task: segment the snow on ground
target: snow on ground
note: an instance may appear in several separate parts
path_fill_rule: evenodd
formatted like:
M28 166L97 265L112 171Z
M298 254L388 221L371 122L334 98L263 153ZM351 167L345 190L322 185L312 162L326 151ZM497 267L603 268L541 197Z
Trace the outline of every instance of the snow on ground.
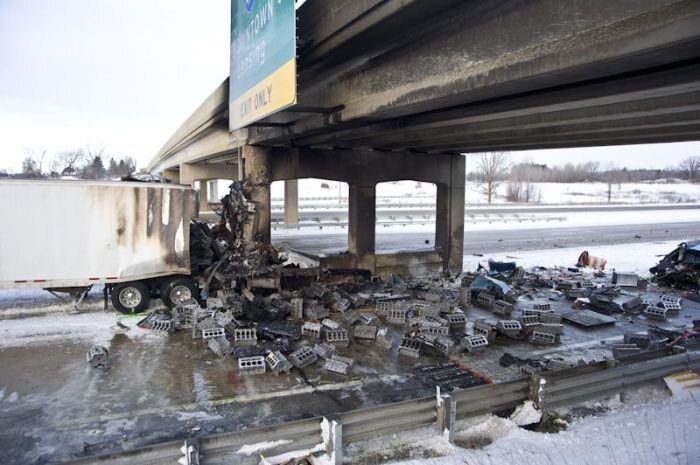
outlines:
M617 203L675 203L700 201L700 184L677 181L667 182L661 180L657 182L626 183L613 186L611 201ZM607 184L599 182L589 183L532 183L539 195L534 199L537 203L552 204L607 203ZM419 201L435 201L436 185L411 181L397 181L377 185L378 204L382 204L382 197L392 197L392 203L415 203ZM339 196L347 201L348 184L316 179L301 179L299 183L299 195L303 209L304 199L313 199L314 203L337 205ZM487 200L482 184L474 182L466 182L466 200L468 204L486 204ZM284 182L274 182L271 188L273 203L280 203L284 196ZM494 203L507 203L505 198L509 183L505 181L498 186ZM228 183L221 181L219 188L220 193L225 193Z
M600 246L588 248L589 253L594 256L605 258L608 262L606 270L617 270L621 272L633 272L645 276L650 276L649 268L657 264L661 258L670 252L678 245L678 241L666 241ZM463 269L468 271L475 270L481 264L486 267L489 258L498 261L513 261L526 269L537 266L550 268L562 266L575 266L579 255L584 249L580 247L553 249L518 252L519 251L489 254L483 256L465 255Z
M101 345L108 348L115 333L128 330L130 337L138 336L160 338L160 335L139 328L136 324L144 315L126 316L111 312L91 312L79 314L53 314L35 317L0 320L0 349L12 347L19 347L34 344L46 344L52 342L82 341L95 345Z
M366 461L358 460L351 463L392 463L396 465L528 465L556 464L569 465L691 465L700 464L700 425L697 421L700 411L698 400L661 399L653 403L618 404L613 410L573 420L566 430L558 433L540 433L519 428L512 420L489 415L458 422L454 433L455 445L449 443L445 437L438 437L434 430L427 429L397 434L390 438L377 439L349 446L347 457L367 457ZM392 451L403 450L405 455L422 458L407 460L391 460ZM372 461L376 457L385 457L389 460Z

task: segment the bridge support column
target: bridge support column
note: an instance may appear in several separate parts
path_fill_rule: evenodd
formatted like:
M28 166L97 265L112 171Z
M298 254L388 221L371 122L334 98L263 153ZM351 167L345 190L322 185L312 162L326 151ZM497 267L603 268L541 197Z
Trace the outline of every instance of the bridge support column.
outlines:
M248 241L258 239L266 243L271 243L271 204L270 185L272 181L272 158L269 149L261 147L243 146L242 153L243 180L251 190L248 194L249 201L255 204L256 208L255 220L244 227L244 238Z
M208 181L203 180L198 181L199 187L199 215L201 216L202 213L209 210L209 198Z
M436 230L436 247L442 251L443 261L443 266L455 273L461 273L463 264L463 254L465 203L465 158L460 155L452 155L440 162L449 164L450 179L445 182L437 183Z
M285 224L297 224L299 220L298 207L298 180L288 180L283 182L285 186L284 193L284 220Z
M358 267L374 270L375 238L376 206L376 192L375 185L368 186L351 184L349 186L349 210L348 214L349 224L349 252L356 257Z
M218 202L220 199L219 194L218 183L218 179L214 179L216 180L210 180L208 183L208 193L210 201L214 202Z

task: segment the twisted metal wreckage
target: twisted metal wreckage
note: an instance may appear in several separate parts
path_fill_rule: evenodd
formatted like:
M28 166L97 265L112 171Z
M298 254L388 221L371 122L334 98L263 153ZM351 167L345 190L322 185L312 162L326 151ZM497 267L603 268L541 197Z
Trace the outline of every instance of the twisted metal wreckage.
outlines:
M281 267L282 261L277 250L269 244L263 242L259 236L254 237L252 241L246 241L244 229L246 225L257 220L255 204L247 200L250 189L244 182L236 181L231 184L229 193L221 199L220 220L214 227L210 228L207 223L196 221L191 224L191 248L190 255L193 275L205 277L202 287L201 296L204 300L209 296L211 291L222 289L235 289L239 284L239 280L252 278L271 272Z

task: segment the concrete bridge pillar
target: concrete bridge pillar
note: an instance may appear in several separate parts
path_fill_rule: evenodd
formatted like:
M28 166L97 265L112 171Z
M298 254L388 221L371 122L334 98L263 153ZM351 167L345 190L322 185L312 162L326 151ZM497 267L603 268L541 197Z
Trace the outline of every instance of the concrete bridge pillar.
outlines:
M445 267L456 273L461 273L463 264L463 253L465 205L465 158L460 155L452 155L440 162L449 164L450 179L446 182L437 183L436 228L436 248L441 250Z
M284 220L285 224L297 224L299 220L298 208L298 180L285 180L284 198Z
M199 186L199 211L200 217L203 211L204 212L209 210L209 197L208 182L205 180L201 180L198 182Z
M208 192L209 198L211 202L218 202L220 199L218 185L218 179L214 179L216 180L210 180L208 183Z
M363 268L374 269L375 239L376 207L376 185L365 185L349 184L349 208L348 215L349 223L348 248L350 253L356 257L358 267Z
M248 242L257 238L267 243L271 243L271 200L270 187L272 180L272 157L269 149L262 147L244 146L242 150L242 168L243 180L251 190L247 194L249 201L255 204L257 213L253 222L245 225L244 230L244 237Z

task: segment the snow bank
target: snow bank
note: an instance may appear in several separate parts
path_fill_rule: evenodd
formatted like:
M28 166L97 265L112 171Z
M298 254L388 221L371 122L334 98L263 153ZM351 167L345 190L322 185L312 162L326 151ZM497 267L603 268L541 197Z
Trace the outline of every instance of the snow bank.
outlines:
M657 264L661 257L665 255L676 247L679 241L665 241L663 242L651 242L602 246L591 246L586 249L593 255L606 258L608 263L605 271L610 272L614 269L623 272L633 272L645 276L649 276L649 268ZM499 261L516 261L518 265L527 269L536 266L542 266L550 268L560 266L574 266L583 247L566 248L539 250L520 252L516 251L490 254L486 254L482 257L470 255L464 255L464 270L471 271L476 269L479 263L486 267L489 258Z
M443 457L391 462L397 465L461 465L468 464L531 465L554 464L578 465L601 464L628 465L648 464L669 465L700 464L700 426L697 421L700 408L695 401L682 401L671 399L661 403L638 405L624 405L620 408L606 413L573 421L568 430L556 434L540 433L521 429L511 420L490 416L477 419L465 429L455 432L456 444L477 444L475 448L467 449L454 445L446 445L441 436L430 441L426 440L427 430L411 432L402 436L402 441ZM386 456L390 441L358 444L363 453L371 454L381 450ZM419 450L414 455L423 455Z
M516 408L516 409L510 417L510 421L519 426L525 426L535 424L540 422L542 418L542 412L538 410L532 401L526 401L526 402Z

